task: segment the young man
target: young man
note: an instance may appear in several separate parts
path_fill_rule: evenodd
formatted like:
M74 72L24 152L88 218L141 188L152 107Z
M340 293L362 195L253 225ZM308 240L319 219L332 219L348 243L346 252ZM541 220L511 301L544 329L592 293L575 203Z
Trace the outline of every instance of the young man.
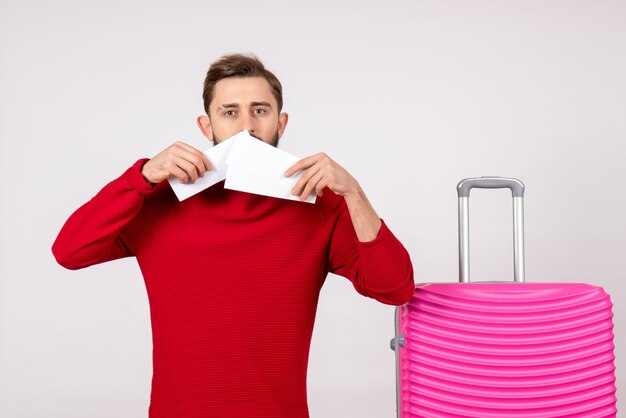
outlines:
M228 190L220 183L180 203L165 180L169 175L191 183L213 168L205 154L179 141L150 159L141 159L68 218L52 248L57 261L66 268L77 269L123 257L135 256L143 273L150 304L153 340L153 377L149 417L154 418L230 417L307 417L306 376L309 349L319 292L329 271L349 278L358 292L388 304L400 305L408 301L414 292L413 271L407 251L375 213L357 181L347 171L323 153L304 158L285 172L288 177L303 169L303 173L292 192L302 200L312 193L319 195L315 205ZM217 143L245 129L262 141L276 145L287 125L288 115L282 112L282 86L276 77L255 57L236 54L223 57L209 67L203 93L206 115L198 117L198 127L207 138Z

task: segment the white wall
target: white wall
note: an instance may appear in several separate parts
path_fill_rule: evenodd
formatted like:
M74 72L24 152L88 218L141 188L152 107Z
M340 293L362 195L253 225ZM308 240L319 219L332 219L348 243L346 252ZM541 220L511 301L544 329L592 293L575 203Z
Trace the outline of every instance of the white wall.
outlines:
M356 175L377 209L411 253L418 282L455 280L457 276L456 183L464 177L487 175L517 176L526 183L527 278L531 281L586 281L606 288L615 303L618 385L622 388L626 377L626 273L625 166L626 144L626 3L622 1L319 1L302 3L284 1L188 2L136 1L0 0L0 226L0 417L129 418L147 416L151 371L149 315L144 286L134 260L123 260L73 273L55 264L49 248L68 214L139 157L153 155L176 139L204 149L208 145L195 126L195 117L202 111L201 86L208 65L225 52L254 51L283 80L286 108L291 117L281 148L300 156L325 151ZM393 333L393 309L359 296L343 278L331 276L322 293L309 367L309 400L312 417L388 418L395 415L394 358L387 344ZM510 200L506 191L472 193L473 278L509 279L512 268Z

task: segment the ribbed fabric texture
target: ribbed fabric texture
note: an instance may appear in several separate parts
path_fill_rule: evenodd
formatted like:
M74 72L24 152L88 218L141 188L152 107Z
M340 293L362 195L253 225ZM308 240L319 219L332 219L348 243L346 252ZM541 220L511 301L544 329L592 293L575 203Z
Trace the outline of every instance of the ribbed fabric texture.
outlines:
M615 418L616 411L612 302L602 288L579 283L486 283L454 284L434 283L419 286L412 301L400 309L400 332L405 335L405 347L400 351L401 413L402 418L422 417L435 418L552 418L557 417L580 418Z
M243 417L308 417L306 394L306 377L309 349L319 292L328 272L334 272L350 279L359 293L389 304L402 304L409 300L414 290L412 267L408 254L384 223L378 237L369 243L358 243L343 199L328 191L314 205L225 190L222 183L179 203L166 181L153 188L141 177L140 169L145 160L140 160L119 178L110 183L68 219L53 246L53 252L59 263L68 268L75 269L126 256L135 256L142 270L150 303L153 340L153 373L150 418Z

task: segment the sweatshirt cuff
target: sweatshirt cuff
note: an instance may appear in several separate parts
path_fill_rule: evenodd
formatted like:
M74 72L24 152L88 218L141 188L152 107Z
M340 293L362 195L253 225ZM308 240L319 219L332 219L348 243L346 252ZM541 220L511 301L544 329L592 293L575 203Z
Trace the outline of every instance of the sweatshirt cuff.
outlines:
M148 158L142 158L133 164L129 171L130 178L132 185L137 191L139 194L146 195L151 193L154 189L155 185L147 181L141 173L142 168L145 163L150 160Z
M378 233L377 237L370 241L362 242L357 240L357 244L359 249L368 249L373 248L377 246L386 241L388 236L391 232L386 225L383 219L381 219L381 227Z
M360 258L360 267L368 276L365 291L367 295L387 304L400 305L408 301L414 292L414 284L413 269L408 252L383 221L378 235L374 240L366 242L357 242Z

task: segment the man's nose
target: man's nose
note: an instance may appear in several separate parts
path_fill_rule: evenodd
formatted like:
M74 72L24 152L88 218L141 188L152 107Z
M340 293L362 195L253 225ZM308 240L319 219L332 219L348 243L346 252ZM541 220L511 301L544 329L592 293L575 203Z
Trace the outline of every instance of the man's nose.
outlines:
M256 124L254 119L251 115L247 114L243 119L242 130L244 129L251 133L255 133L256 129Z

